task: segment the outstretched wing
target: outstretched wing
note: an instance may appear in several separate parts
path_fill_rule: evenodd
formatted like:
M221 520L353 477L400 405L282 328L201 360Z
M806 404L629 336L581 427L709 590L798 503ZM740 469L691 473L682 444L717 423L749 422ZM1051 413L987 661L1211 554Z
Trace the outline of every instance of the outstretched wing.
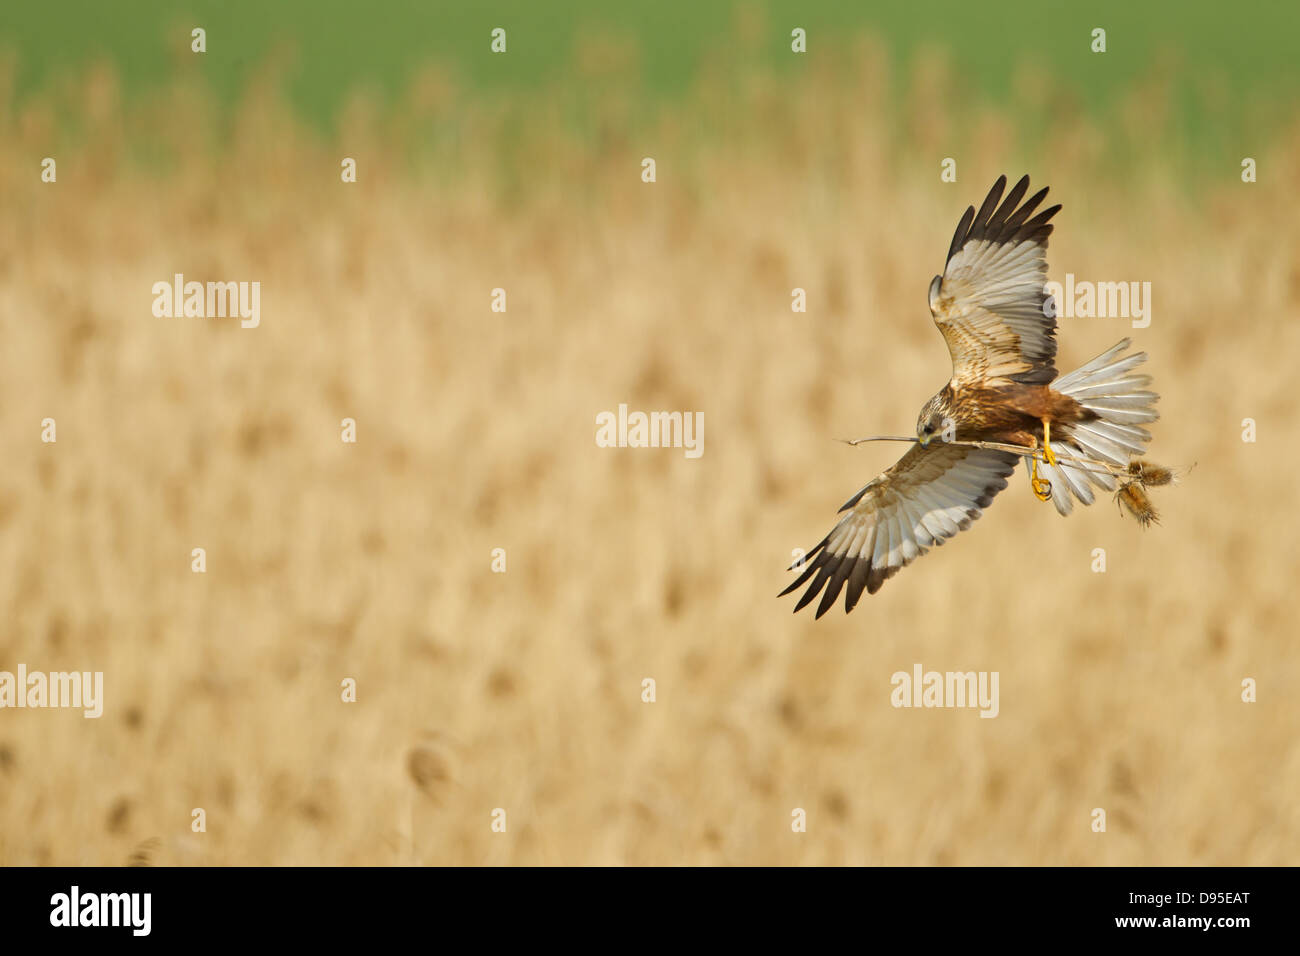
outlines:
M831 606L846 584L845 612L853 610L864 588L873 595L890 576L922 554L968 527L1006 486L1018 458L1013 454L933 441L927 448L915 444L898 462L868 484L839 510L848 512L806 557L803 572L781 595L796 590L812 578L812 582L794 609L798 612L826 588L815 615L820 618Z
M968 385L1000 377L1024 384L1046 384L1058 377L1054 362L1056 351L1056 318L1045 315L1046 248L1053 226L1048 222L1061 207L1059 203L1033 216L1049 190L1045 187L1017 208L1029 187L1029 176L1024 176L999 205L1007 181L1004 175L997 180L978 212L969 206L954 234L943 275L933 278L928 299L935 322L947 342L952 357L955 383Z

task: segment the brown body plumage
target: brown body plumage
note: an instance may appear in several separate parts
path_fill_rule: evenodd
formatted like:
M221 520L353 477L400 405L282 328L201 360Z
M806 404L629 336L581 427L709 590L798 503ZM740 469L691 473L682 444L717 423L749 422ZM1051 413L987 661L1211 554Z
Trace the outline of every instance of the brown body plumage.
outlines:
M1094 421L1099 416L1074 399L1055 391L1048 385L1026 385L1008 382L990 386L974 384L956 389L949 382L940 394L942 404L951 411L951 417L956 426L955 438L962 441L992 441L1032 448L1041 447L1044 436L1043 419L1050 420L1052 437L1068 440L1076 423Z

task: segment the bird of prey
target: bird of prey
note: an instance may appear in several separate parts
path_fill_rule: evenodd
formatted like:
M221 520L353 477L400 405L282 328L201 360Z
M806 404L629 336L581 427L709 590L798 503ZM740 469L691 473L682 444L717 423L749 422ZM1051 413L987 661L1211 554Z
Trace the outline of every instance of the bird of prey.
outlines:
M1052 500L1061 516L1070 514L1075 499L1086 505L1094 501L1093 485L1114 492L1117 478L1152 438L1142 425L1158 419L1149 376L1132 371L1147 359L1145 353L1124 354L1131 342L1127 338L1069 374L1058 374L1055 309L1046 291L1046 251L1059 203L1034 214L1048 193L1046 187L1022 203L1030 185L1027 175L1003 198L1006 176L996 181L978 211L969 206L956 228L942 273L929 286L929 308L952 356L952 379L922 407L916 426L916 441L898 462L867 484L839 510L844 514L828 535L792 568L803 572L781 595L809 585L795 607L796 613L822 593L816 614L819 619L845 590L845 613L854 609L864 590L873 595L896 571L969 526L1004 488L1018 458L1023 457L1031 473L1031 487L1039 500ZM988 444L1035 449L1031 457Z

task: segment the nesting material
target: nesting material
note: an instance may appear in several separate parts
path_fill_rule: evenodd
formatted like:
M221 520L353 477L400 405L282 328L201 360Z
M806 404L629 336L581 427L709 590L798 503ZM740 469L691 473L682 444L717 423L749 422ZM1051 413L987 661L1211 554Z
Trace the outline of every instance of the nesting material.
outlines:
M1122 511L1127 509L1144 529L1153 523L1159 523L1159 516L1147 493L1147 488L1167 485L1176 481L1173 469L1135 457L1128 464L1125 476L1121 476L1115 498Z

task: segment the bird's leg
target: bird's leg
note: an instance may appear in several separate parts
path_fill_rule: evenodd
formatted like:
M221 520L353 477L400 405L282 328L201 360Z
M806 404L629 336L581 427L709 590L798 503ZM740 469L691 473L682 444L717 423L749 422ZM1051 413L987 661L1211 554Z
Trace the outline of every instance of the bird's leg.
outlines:
M1052 492L1051 482L1046 479L1040 478L1038 474L1038 459L1036 456L1031 459L1031 485L1034 495L1041 501L1045 502L1051 499Z
M1052 492L1051 482L1039 477L1038 466L1039 459L1037 451L1029 458L1031 465L1031 487L1034 494L1039 500L1045 502L1050 500ZM1036 439L1030 439L1037 445Z
M1043 442L1043 447L1044 459L1046 463L1054 467L1058 464L1050 444L1050 419L1045 417L1041 419L1044 431Z

